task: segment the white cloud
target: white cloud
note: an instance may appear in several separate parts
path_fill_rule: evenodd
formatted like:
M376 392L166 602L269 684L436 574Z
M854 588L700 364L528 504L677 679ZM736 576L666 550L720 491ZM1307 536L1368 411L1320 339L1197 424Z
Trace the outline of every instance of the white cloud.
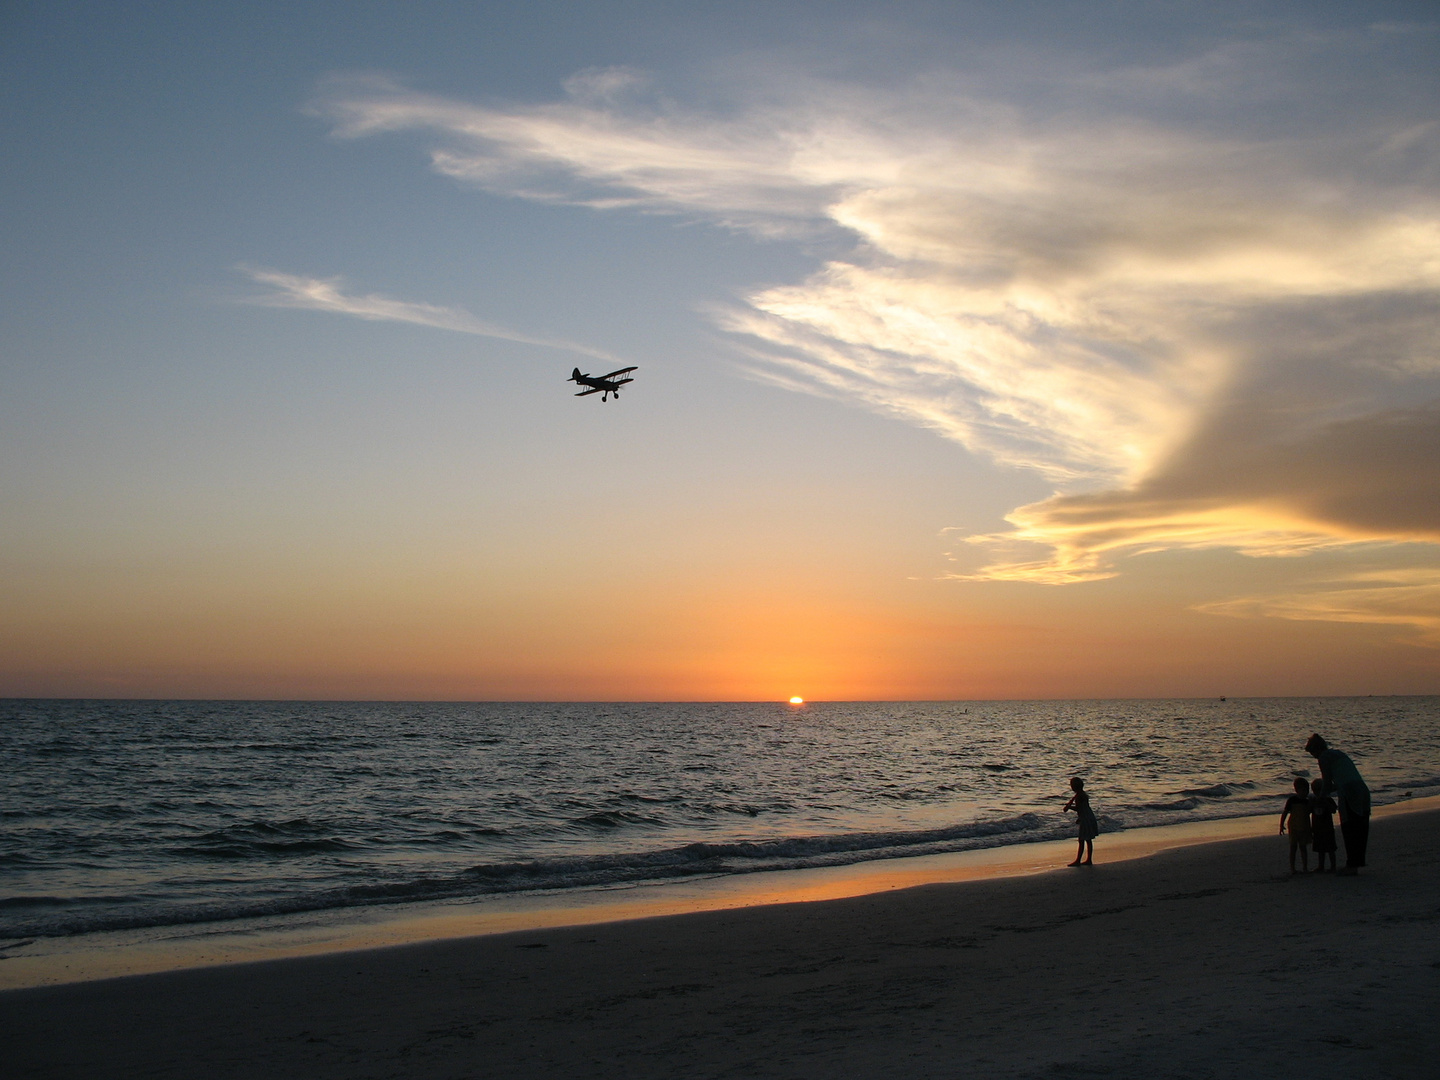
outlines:
M394 299L378 294L355 295L344 292L343 278L314 278L267 269L241 266L239 270L256 282L273 287L274 291L248 298L247 302L263 306L311 310L346 315L372 321L401 322L567 351L612 362L620 362L618 358L601 350L571 342L528 335L479 319L462 309Z
M636 85L634 73L590 70L569 82L569 99L559 103L501 109L462 103L413 92L387 79L368 77L331 80L311 110L333 121L337 136L351 138L408 129L436 132L441 142L429 152L436 172L488 189L522 197L606 208L630 208L705 216L765 231L793 231L801 221L820 222L827 197L824 184L801 168L776 168L778 161L797 159L804 133L776 129L773 116L734 121L712 120L659 107L621 109L614 102L619 90Z
M503 195L685 215L777 236L827 231L853 246L803 280L760 290L714 315L739 341L754 374L780 385L855 403L933 429L1003 464L1039 472L1056 484L1053 498L1013 511L1009 532L974 539L993 554L980 576L1060 583L1109 575L1128 553L1223 546L1254 555L1296 554L1359 543L1440 541L1440 458L1434 402L1440 401L1440 142L1431 99L1370 97L1365 74L1405 63L1403 38L1380 31L1238 41L1168 67L1034 73L1051 91L1044 106L1014 90L1025 79L1008 71L1004 99L986 99L975 73L926 73L898 90L793 80L758 105L722 113L687 109L651 95L634 71L588 71L570 81L563 101L504 108L447 100L374 79L332 82L313 106L344 138L411 129L429 133L435 171Z

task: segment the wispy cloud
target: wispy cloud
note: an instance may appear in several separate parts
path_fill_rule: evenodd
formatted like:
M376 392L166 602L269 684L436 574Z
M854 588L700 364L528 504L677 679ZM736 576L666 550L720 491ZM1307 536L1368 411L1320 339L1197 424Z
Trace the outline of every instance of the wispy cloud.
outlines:
M475 317L465 310L390 298L379 294L354 295L345 293L343 278L315 278L241 265L238 269L256 282L272 287L272 291L247 298L247 302L263 306L301 309L334 313L372 321L400 322L567 351L611 362L621 362L617 357L589 346L563 340L528 335Z
M852 245L802 281L760 290L713 315L738 340L756 378L861 405L933 429L1002 464L1040 473L1056 486L1053 497L1012 511L1009 531L973 538L990 556L973 576L1058 583L1108 576L1132 553L1215 546L1267 557L1379 542L1440 543L1440 137L1427 84L1371 77L1419 63L1413 38L1380 28L1349 34L1273 36L1226 44L1169 66L1049 71L1007 72L990 95L974 72L928 72L889 90L792 79L756 105L720 112L687 109L654 95L634 72L583 72L555 103L498 107L438 99L380 79L331 82L313 105L342 138L405 130L429 132L435 171L507 196L682 214L773 235L827 231Z
M1408 632L1415 643L1440 647L1440 569L1411 568L1398 570L1365 572L1316 586L1302 592L1226 600L1199 605L1197 609L1210 614L1247 618L1268 617L1310 621L1360 623L1399 628Z
M778 115L726 120L705 118L629 92L644 84L642 78L626 69L586 71L566 82L567 99L553 104L491 108L418 93L382 76L337 77L328 81L310 111L334 122L336 136L350 138L404 130L432 131L441 141L428 154L436 172L486 189L522 197L609 209L626 208L701 216L763 231L792 232L803 222L823 221L829 181L805 165L806 131L786 131L786 121Z

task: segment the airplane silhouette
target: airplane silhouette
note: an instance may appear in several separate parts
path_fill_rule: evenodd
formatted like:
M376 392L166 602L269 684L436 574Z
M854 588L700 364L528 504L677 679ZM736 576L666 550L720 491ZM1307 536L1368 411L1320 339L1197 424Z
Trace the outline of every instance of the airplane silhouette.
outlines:
M598 392L602 392L602 402L606 401L611 393L618 397L620 387L634 380L630 378L619 378L638 369L634 365L599 377L581 373L577 366L568 380L590 388L580 392L574 396L585 396Z

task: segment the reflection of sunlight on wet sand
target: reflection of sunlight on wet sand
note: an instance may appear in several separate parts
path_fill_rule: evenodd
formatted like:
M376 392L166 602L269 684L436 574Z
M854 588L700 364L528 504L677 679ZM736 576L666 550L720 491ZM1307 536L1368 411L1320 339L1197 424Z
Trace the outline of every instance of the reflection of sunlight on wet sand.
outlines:
M1074 853L1073 839L815 869L778 871L542 895L496 897L422 905L365 909L227 923L92 935L83 946L59 940L15 950L0 968L0 989L97 979L190 967L266 960L445 939L767 905L839 899L925 885L1033 875L1061 869ZM1100 836L1096 843L1097 864L1141 858L1167 850L1227 840L1275 835L1278 811L1274 814L1130 830ZM1376 818L1440 808L1440 795L1376 808Z

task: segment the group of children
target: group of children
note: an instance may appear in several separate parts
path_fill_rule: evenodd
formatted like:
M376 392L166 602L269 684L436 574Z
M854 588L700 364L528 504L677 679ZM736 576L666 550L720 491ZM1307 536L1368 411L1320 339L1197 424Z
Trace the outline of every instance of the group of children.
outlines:
M1330 871L1335 872L1337 844L1334 817L1337 811L1337 803L1326 791L1325 780L1318 778L1309 783L1303 777L1294 780L1294 794L1287 799L1280 820L1280 834L1286 833L1288 824L1290 869L1292 873L1309 872L1309 851L1313 848L1317 856L1317 872L1324 872L1327 855ZM1076 812L1079 826L1079 846L1076 858L1069 866L1091 865L1093 858L1093 839L1100 831L1081 777L1073 777L1070 784L1073 795L1062 810ZM1297 851L1300 855L1301 869L1296 868Z
M1313 847L1317 857L1317 872L1324 871L1327 853L1332 873L1336 868L1337 842L1333 815L1337 812L1337 806L1333 798L1325 792L1325 781L1318 778L1309 784L1303 777L1294 780L1294 794L1287 799L1280 818L1280 833L1290 832L1289 859L1291 873L1309 872L1308 861L1309 850ZM1296 869L1296 853L1300 854L1301 870Z

